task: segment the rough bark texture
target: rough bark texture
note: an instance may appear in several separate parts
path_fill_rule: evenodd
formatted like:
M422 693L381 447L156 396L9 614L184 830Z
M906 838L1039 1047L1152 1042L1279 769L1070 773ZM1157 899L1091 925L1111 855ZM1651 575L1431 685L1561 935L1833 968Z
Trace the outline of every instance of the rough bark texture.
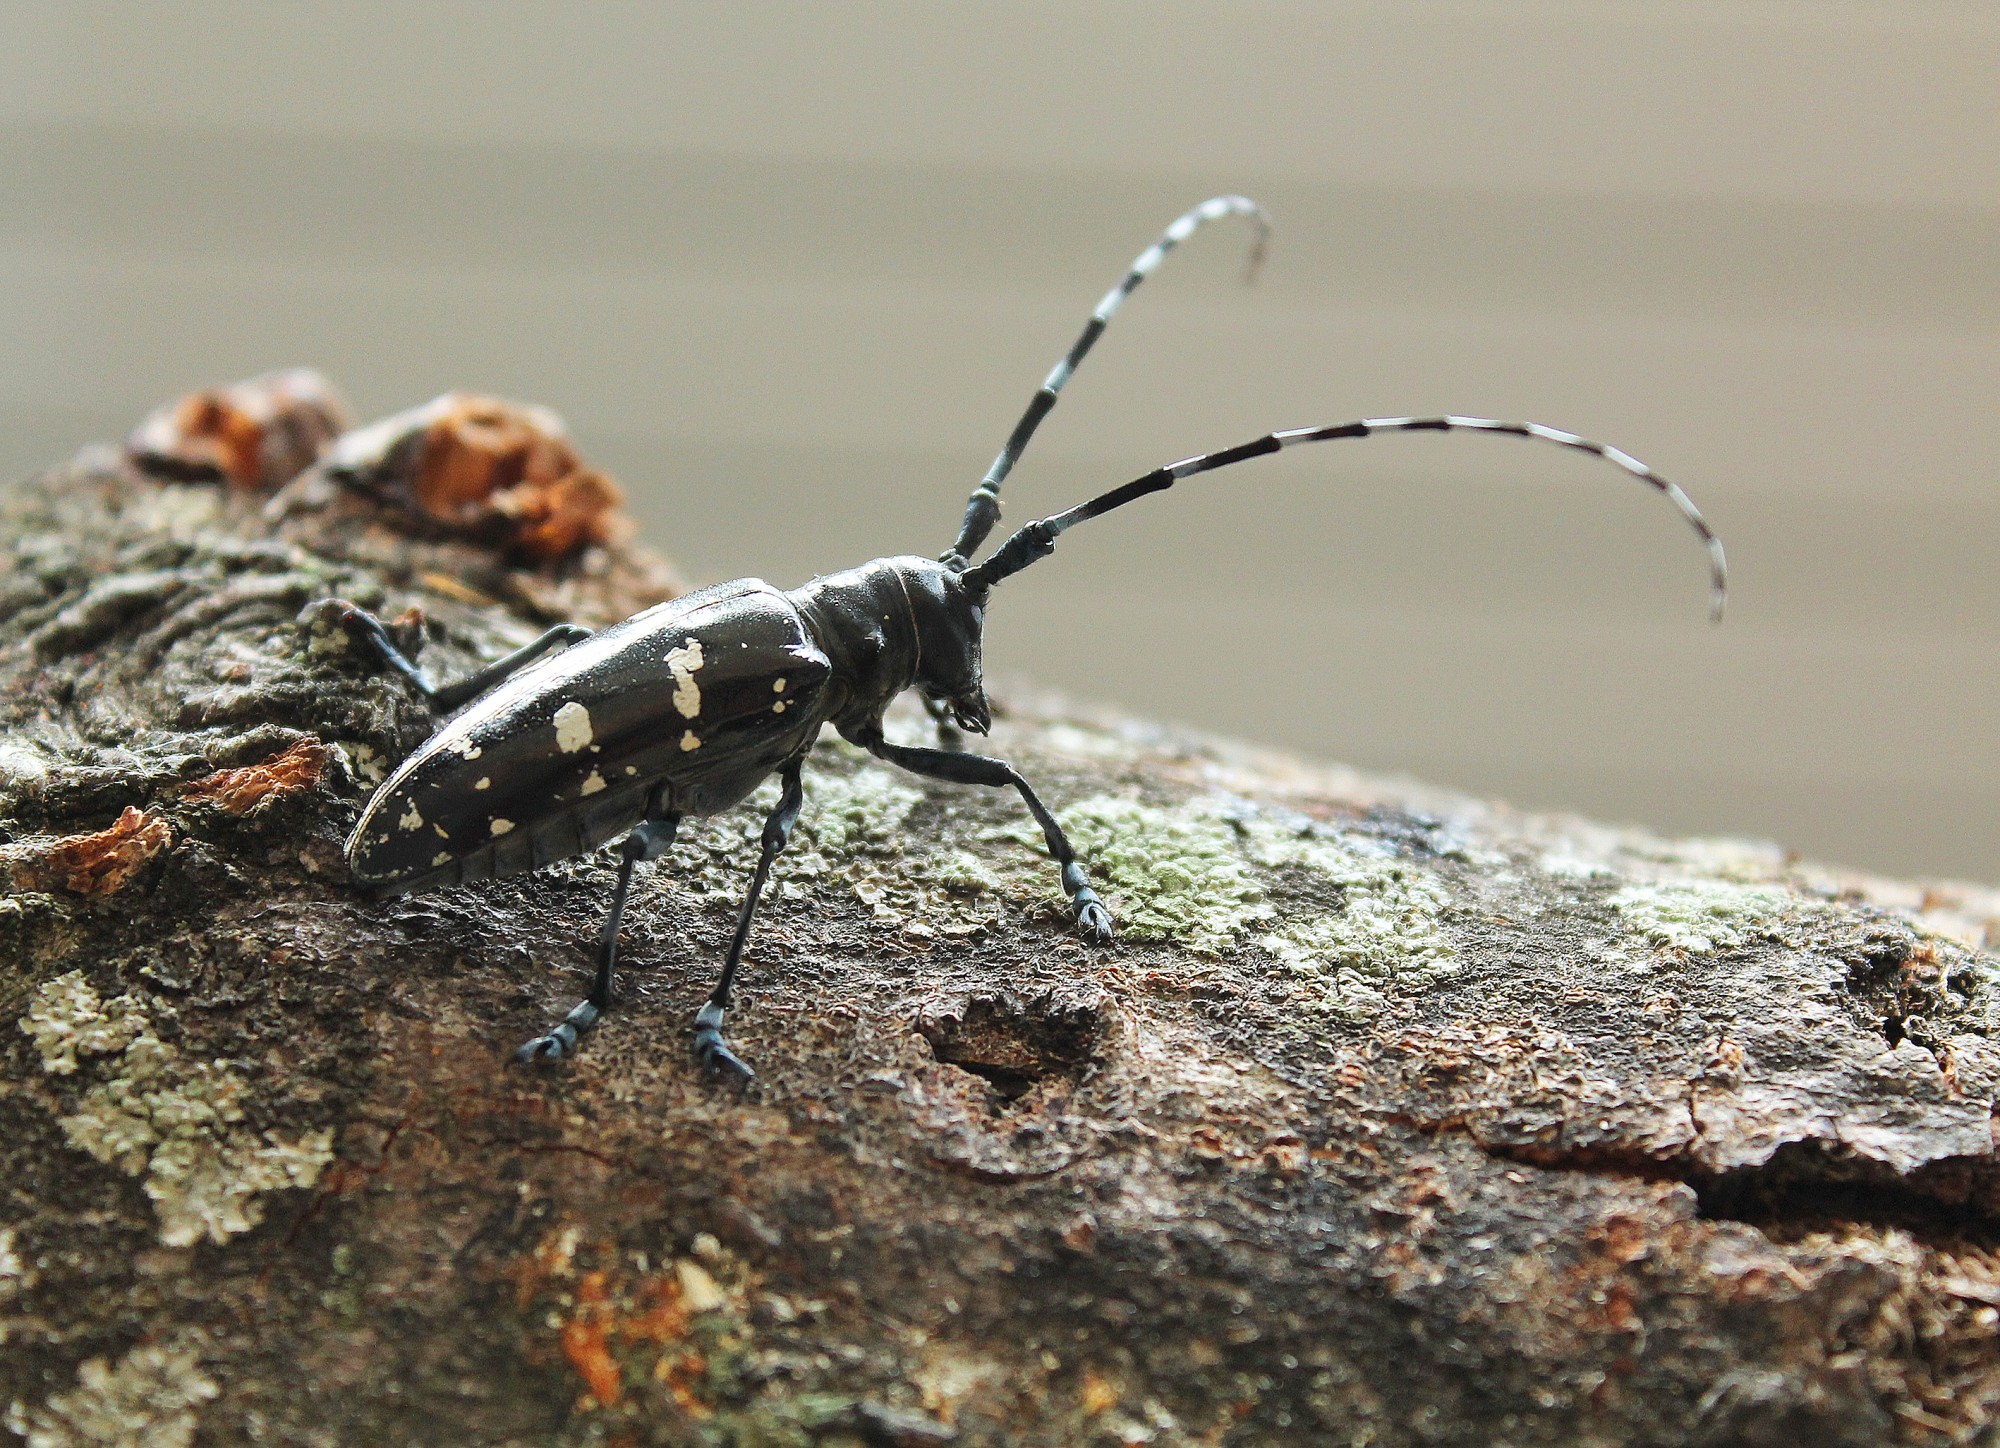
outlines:
M567 1070L523 1072L505 1057L577 997L612 875L602 855L501 882L376 904L348 886L340 846L372 781L431 726L405 685L346 652L323 599L426 611L432 671L448 675L558 617L607 621L671 586L644 554L600 550L567 572L513 570L473 543L415 536L379 505L321 490L277 518L250 494L143 480L106 452L16 489L0 522L16 559L0 593L0 805L12 891L0 905L0 1409L30 1443L837 1443L1845 1444L1983 1442L2000 1407L2000 1181L1992 1125L2000 1062L1994 897L1842 878L1754 847L1680 842L1531 817L1131 724L1015 709L994 739L1063 808L1124 931L1111 948L1081 946L1014 799L900 777L834 744L815 757L807 814L756 932L732 1039L761 1074L746 1090L697 1074L686 1029L726 941L756 834L755 810L697 826L635 892L624 1003Z

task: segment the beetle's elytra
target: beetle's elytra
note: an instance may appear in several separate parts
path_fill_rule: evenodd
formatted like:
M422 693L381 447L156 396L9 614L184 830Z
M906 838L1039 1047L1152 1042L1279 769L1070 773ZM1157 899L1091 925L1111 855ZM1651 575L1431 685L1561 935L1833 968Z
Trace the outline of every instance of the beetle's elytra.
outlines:
M1065 530L1191 476L1302 444L1394 432L1472 430L1537 439L1602 457L1666 495L1708 547L1716 616L1727 591L1721 543L1683 492L1626 453L1543 425L1467 417L1381 418L1289 430L1164 466L1085 503L1020 528L982 562L973 562L999 517L998 489L1078 365L1127 297L1177 244L1207 221L1239 214L1257 226L1253 270L1270 226L1262 207L1239 195L1209 199L1178 218L1101 301L1079 337L1050 373L970 499L956 541L939 558L887 557L783 591L755 578L717 585L645 611L598 634L564 625L452 686L432 688L374 617L350 608L349 628L441 710L459 709L370 799L346 847L356 881L387 895L522 872L620 839L620 867L588 995L555 1028L520 1047L517 1060L550 1060L569 1054L612 1001L617 932L635 863L665 853L683 816L709 816L737 804L774 773L782 785L716 987L694 1020L694 1047L704 1066L750 1075L720 1031L763 885L802 807L801 767L824 726L888 762L933 779L1015 789L1041 828L1084 937L1108 941L1112 923L1054 815L1008 763L956 749L901 746L884 738L882 717L897 694L919 689L949 745L957 728L982 735L990 724L980 662L986 604L995 585L1050 553Z

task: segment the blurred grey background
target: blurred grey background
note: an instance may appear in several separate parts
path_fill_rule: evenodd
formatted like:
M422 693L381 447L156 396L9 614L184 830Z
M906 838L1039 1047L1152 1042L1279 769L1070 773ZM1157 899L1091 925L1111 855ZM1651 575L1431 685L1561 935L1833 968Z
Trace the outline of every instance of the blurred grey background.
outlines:
M1007 489L1015 523L1170 460L1280 427L1442 409L1539 420L1620 444L1687 486L1725 535L1736 575L1728 622L1707 627L1701 550L1659 498L1598 462L1498 439L1414 437L1305 449L1196 482L1093 526L998 596L988 642L995 675L1476 792L1681 831L1769 836L1805 853L1887 871L2000 879L2000 103L2000 14L1991 5L1528 0L1499 4L536 5L415 3L27 5L0 6L0 464L16 475L121 432L155 401L286 363L319 365L371 416L462 386L550 404L631 494L652 538L701 581L755 572L785 584L886 551L937 552L1018 410L1109 283L1179 209L1222 189L1258 196L1280 222L1264 281L1242 288L1243 227L1208 228L1121 315Z

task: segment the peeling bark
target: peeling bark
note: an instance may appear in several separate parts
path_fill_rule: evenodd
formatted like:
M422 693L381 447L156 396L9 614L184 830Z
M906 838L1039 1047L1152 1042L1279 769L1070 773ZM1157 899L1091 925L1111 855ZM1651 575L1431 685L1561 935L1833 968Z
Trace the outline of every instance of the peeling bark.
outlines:
M149 481L106 452L14 489L0 518L14 561L0 588L0 863L14 887L0 903L0 1223L0 1405L30 1443L904 1443L1840 1444L1986 1442L2000 1403L2000 1180L1992 1122L2000 1078L2000 899L1844 877L1754 846L1678 841L1531 816L1126 722L1016 706L994 741L1063 807L1127 933L1106 950L1079 944L1011 799L894 775L837 743L818 752L806 813L754 936L732 1038L761 1075L745 1090L697 1074L686 1029L726 943L757 834L755 810L696 825L634 891L624 1001L566 1071L514 1070L506 1054L577 995L612 874L600 855L514 879L377 904L348 886L340 846L372 781L430 728L407 686L349 654L324 602L339 595L392 615L447 676L563 618L604 623L672 590L661 565L620 543L531 569L308 476L275 507L239 488Z

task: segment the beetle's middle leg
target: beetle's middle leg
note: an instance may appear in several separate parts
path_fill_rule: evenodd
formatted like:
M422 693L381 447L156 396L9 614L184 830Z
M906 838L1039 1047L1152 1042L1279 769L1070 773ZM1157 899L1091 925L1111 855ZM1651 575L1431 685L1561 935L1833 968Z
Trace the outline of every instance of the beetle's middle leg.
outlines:
M881 759L920 775L954 782L1015 788L1042 829L1050 853L1060 867L1062 886L1071 903L1080 933L1099 943L1111 940L1113 921L1097 895L1089 886L1086 875L1060 825L1023 776L1004 761L975 754L897 745L877 734L855 740Z
M634 867L639 861L657 858L673 844L681 815L671 814L638 824L619 845L621 863L612 901L601 935L596 973L590 992L554 1029L525 1043L515 1051L515 1060L524 1063L554 1061L574 1052L579 1039L611 1005L618 933Z
M574 644L590 637L592 631L580 625L564 624L552 627L525 645L450 684L433 686L414 662L393 642L380 618L351 605L341 616L341 623L385 666L403 675L438 712L450 712L498 684L552 648Z
M754 1074L730 1049L721 1035L721 1025L730 1001L733 981L765 883L777 854L784 848L802 807L801 760L794 759L782 768L780 800L767 820L762 834L760 854L718 984L695 1018L694 1049L703 1067L732 1071L747 1079Z

